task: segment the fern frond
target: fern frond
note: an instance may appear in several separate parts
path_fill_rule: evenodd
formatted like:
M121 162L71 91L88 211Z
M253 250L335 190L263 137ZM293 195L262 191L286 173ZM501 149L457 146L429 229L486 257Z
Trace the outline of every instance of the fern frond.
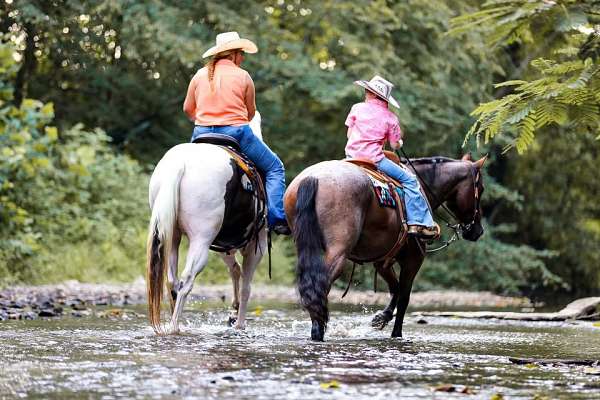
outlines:
M531 112L534 107L532 104L527 104L521 108L517 111L513 113L506 120L507 123L511 124L515 124L521 121Z
M510 80L508 81L503 82L495 84L494 83L494 88L498 88L512 86L516 86L524 84L528 83L526 82L528 81L520 80Z
M518 136L515 141L515 146L519 154L522 154L534 141L535 137L534 133L536 128L536 116L535 112L531 112L519 125Z
M579 76L575 82L571 83L568 87L572 89L577 89L582 88L587 85L591 78L599 71L600 71L600 66L593 66L585 69Z

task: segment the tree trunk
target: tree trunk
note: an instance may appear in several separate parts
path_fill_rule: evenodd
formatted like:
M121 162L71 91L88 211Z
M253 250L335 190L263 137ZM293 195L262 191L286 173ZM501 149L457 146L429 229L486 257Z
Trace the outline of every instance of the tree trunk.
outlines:
M574 301L558 312L546 313L534 313L504 312L485 311L467 312L421 312L413 313L413 315L469 318L492 319L492 318L510 320L537 321L561 321L577 319L593 319L593 316L598 316L598 308L600 305L600 297L591 297L579 299Z
M35 33L33 25L30 23L25 23L24 28L26 35L26 47L23 54L23 60L20 68L17 74L15 82L14 97L13 101L16 107L20 107L21 104L27 93L27 81L31 78L36 67L35 48L35 43L34 39Z

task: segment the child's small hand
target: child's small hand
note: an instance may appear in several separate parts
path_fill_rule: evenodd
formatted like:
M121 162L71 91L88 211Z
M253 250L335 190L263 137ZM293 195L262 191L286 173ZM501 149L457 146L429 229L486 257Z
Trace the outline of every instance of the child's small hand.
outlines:
M403 145L403 141L404 140L400 139L398 141L398 148L401 148Z

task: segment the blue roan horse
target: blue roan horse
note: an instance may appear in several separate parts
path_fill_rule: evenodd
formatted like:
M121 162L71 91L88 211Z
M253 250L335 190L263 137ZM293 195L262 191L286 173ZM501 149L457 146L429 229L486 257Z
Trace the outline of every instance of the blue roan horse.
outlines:
M340 277L348 259L358 262L373 262L377 271L387 282L392 298L387 307L375 316L372 325L382 329L392 319L394 310L398 310L391 337L401 337L404 315L408 304L413 281L424 259L425 254L424 245L418 240L408 240L394 257L401 267L399 280L390 264L380 260L380 256L387 255L394 247L403 228L401 216L393 209L380 207L373 192L371 180L359 167L344 161L325 161L307 168L291 182L284 197L284 204L287 217L292 227L298 255L297 270L297 283L302 305L309 312L312 322L311 339L322 342L329 317L328 306L328 294L334 281ZM463 238L475 242L482 234L480 199L484 189L481 171L486 157L474 162L468 154L459 160L436 157L413 160L412 164L425 184L432 190L426 193L433 210L446 203L460 223Z
M266 249L266 229L264 220L262 200L256 194L256 188L248 184L248 176L236 163L230 152L218 146L203 143L195 144L188 143L175 146L166 153L155 168L150 181L149 200L152 213L149 229L147 252L147 274L149 317L151 325L157 333L177 333L179 329L178 323L187 297L192 289L194 279L205 267L211 245L216 246L222 251L229 250L221 256L229 266L234 286L234 308L239 304L235 328L244 329L246 324L245 317L253 274ZM160 311L166 276L172 314L170 323L166 329L161 325ZM183 273L178 279L178 252L182 234L189 238L189 248ZM239 249L243 257L241 272L233 254ZM238 292L240 275L242 280L241 293ZM260 133L254 126L255 135Z

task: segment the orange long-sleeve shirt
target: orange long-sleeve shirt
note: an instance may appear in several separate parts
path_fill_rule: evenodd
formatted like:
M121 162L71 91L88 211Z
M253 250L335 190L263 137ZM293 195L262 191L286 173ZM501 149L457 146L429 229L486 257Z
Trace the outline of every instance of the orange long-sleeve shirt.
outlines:
M211 89L208 79L208 70L205 66L195 74L189 85L184 105L184 110L189 117L194 120L196 125L209 126L236 125L248 124L255 112L255 91L254 84L248 72L244 70L228 59L221 59L216 63L213 84L215 89Z

